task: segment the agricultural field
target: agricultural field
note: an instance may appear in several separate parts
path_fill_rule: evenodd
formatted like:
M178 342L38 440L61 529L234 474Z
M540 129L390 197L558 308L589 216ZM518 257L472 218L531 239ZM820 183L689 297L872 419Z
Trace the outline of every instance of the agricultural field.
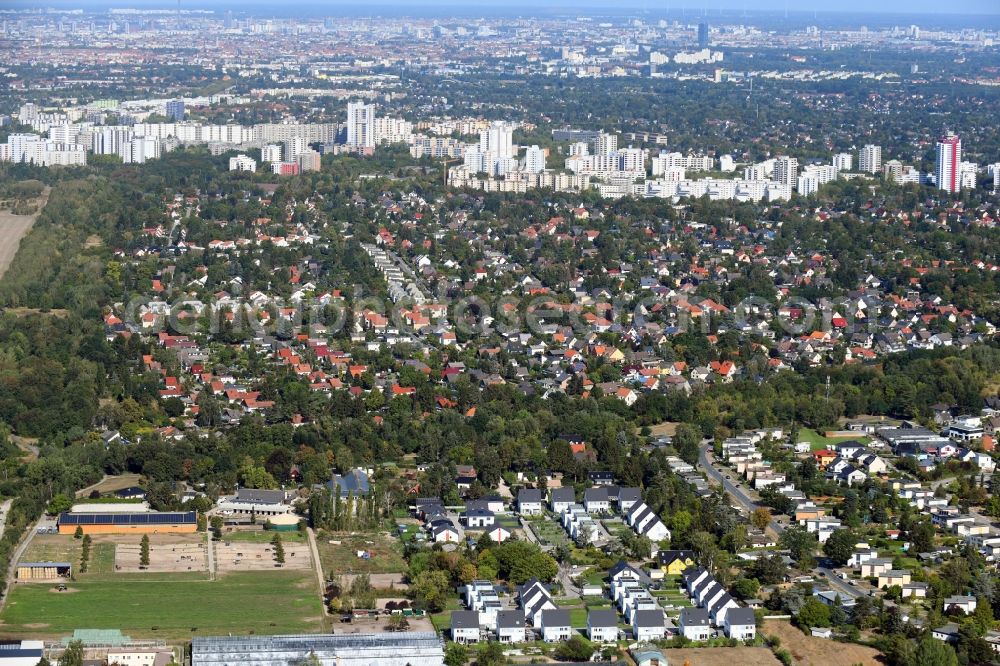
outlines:
M385 533L342 533L319 531L316 537L323 573L327 578L348 574L390 574L407 572L408 567L403 557L401 541ZM358 552L368 553L368 558L358 556Z
M253 572L230 573L214 581L136 581L119 576L109 580L79 580L68 583L68 590L61 592L53 585L21 585L14 587L0 616L0 636L51 638L63 636L79 628L118 629L136 638L190 639L194 635L265 633L273 634L315 632L327 629L314 575L310 572L275 571L266 576ZM266 613L247 613L247 609L267 609Z

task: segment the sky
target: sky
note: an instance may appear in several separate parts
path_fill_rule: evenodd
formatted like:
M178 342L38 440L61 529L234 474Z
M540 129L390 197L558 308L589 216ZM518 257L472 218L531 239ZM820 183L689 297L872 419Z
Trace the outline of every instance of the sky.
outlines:
M294 3L305 14L334 14L344 10L356 16L362 7L379 8L392 7L406 15L407 9L423 14L432 9L455 9L467 16L479 6L493 15L499 10L550 13L554 11L581 13L613 10L617 14L631 8L657 14L666 12L670 14L690 14L719 12L723 10L746 11L751 14L762 11L823 12L908 15L931 14L1000 15L1000 0L479 0L369 0L361 5L355 0L300 0ZM0 6L12 8L51 7L60 9L75 8L130 7L143 8L172 8L177 6L176 0L0 0ZM273 0L181 0L181 6L192 9L214 8L240 10L264 14L277 8Z

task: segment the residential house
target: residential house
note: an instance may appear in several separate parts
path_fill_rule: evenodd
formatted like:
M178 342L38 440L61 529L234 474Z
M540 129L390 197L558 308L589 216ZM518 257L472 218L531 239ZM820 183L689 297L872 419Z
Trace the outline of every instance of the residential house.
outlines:
M679 634L692 641L707 641L711 635L708 611L703 608L687 607L689 608L683 608L680 614L678 628Z
M727 637L738 640L744 641L753 640L756 635L756 618L753 610L749 608L730 608L725 616L724 625L724 629Z
M457 610L452 612L450 622L451 641L458 643L463 644L479 643L481 636L481 631L479 621L479 612L470 610Z
M879 574L877 586L880 588L890 587L894 585L902 586L911 582L911 572L908 570L889 570Z
M536 578L532 578L518 589L519 603L527 618L536 628L541 626L541 612L545 610L552 610L557 608L553 602L548 588Z
M543 502L541 490L535 489L523 488L519 491L517 500L518 506L518 512L522 515L541 515L543 510Z
M570 506L576 502L575 490L571 487L554 488L550 492L550 508L553 513L561 514Z
M542 637L545 642L556 642L569 640L573 633L570 620L570 611L562 609L546 609L541 612L541 623Z
M695 557L693 551L685 550L664 550L658 552L658 558L661 570L667 575L678 575L682 573L689 567L694 566L695 562Z
M497 622L496 626L497 638L500 643L521 643L526 641L525 615L523 610L502 610L497 613Z
M943 608L946 613L960 611L967 615L972 614L975 610L977 605L977 601L975 597L966 595L956 595L944 599Z
M617 614L614 610L606 609L590 610L588 616L588 637L590 641L597 643L612 643L618 641L618 618Z
M607 487L595 487L584 490L584 495L583 502L585 510L590 514L598 514L610 512L610 499Z
M656 609L650 610L639 610L634 613L632 624L633 626L633 635L636 641L645 641L649 642L663 639L666 633L666 628L664 615L662 610Z
M512 535L511 531L500 525L495 525L485 531L486 533L491 540L496 543L502 543L510 539Z
M469 509L462 514L462 518L467 528L472 529L486 529L492 527L496 521L496 517L493 512L485 509L477 509Z

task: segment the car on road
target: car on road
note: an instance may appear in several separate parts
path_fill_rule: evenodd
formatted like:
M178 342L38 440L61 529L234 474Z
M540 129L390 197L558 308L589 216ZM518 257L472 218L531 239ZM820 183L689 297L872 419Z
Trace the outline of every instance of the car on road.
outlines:
M730 475L726 475L725 479L730 480L731 478L731 476Z

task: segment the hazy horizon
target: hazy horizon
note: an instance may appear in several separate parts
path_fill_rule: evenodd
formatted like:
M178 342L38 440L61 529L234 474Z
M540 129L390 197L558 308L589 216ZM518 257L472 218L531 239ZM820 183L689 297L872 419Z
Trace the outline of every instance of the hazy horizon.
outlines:
M506 0L502 4L489 0L421 0L417 2L401 2L397 0L370 0L362 5L348 0L306 0L289 7L259 0L119 0L47 0L43 2L28 0L8 0L5 4L7 10L40 9L68 10L73 9L97 10L114 8L157 9L206 9L256 11L267 13L292 13L318 15L333 13L357 15L390 8L401 14L424 14L437 10L465 15L479 11L490 14L503 13L605 13L620 14L633 11L654 15L718 16L722 12L756 15L771 13L806 14L818 13L829 15L861 14L868 16L965 16L1000 15L1000 3L995 0L955 0L945 3L935 0L884 0L878 4L860 0L817 0L795 3L785 0L712 0L708 2L649 0L624 0L620 2L605 0L544 0L538 3L527 0Z

